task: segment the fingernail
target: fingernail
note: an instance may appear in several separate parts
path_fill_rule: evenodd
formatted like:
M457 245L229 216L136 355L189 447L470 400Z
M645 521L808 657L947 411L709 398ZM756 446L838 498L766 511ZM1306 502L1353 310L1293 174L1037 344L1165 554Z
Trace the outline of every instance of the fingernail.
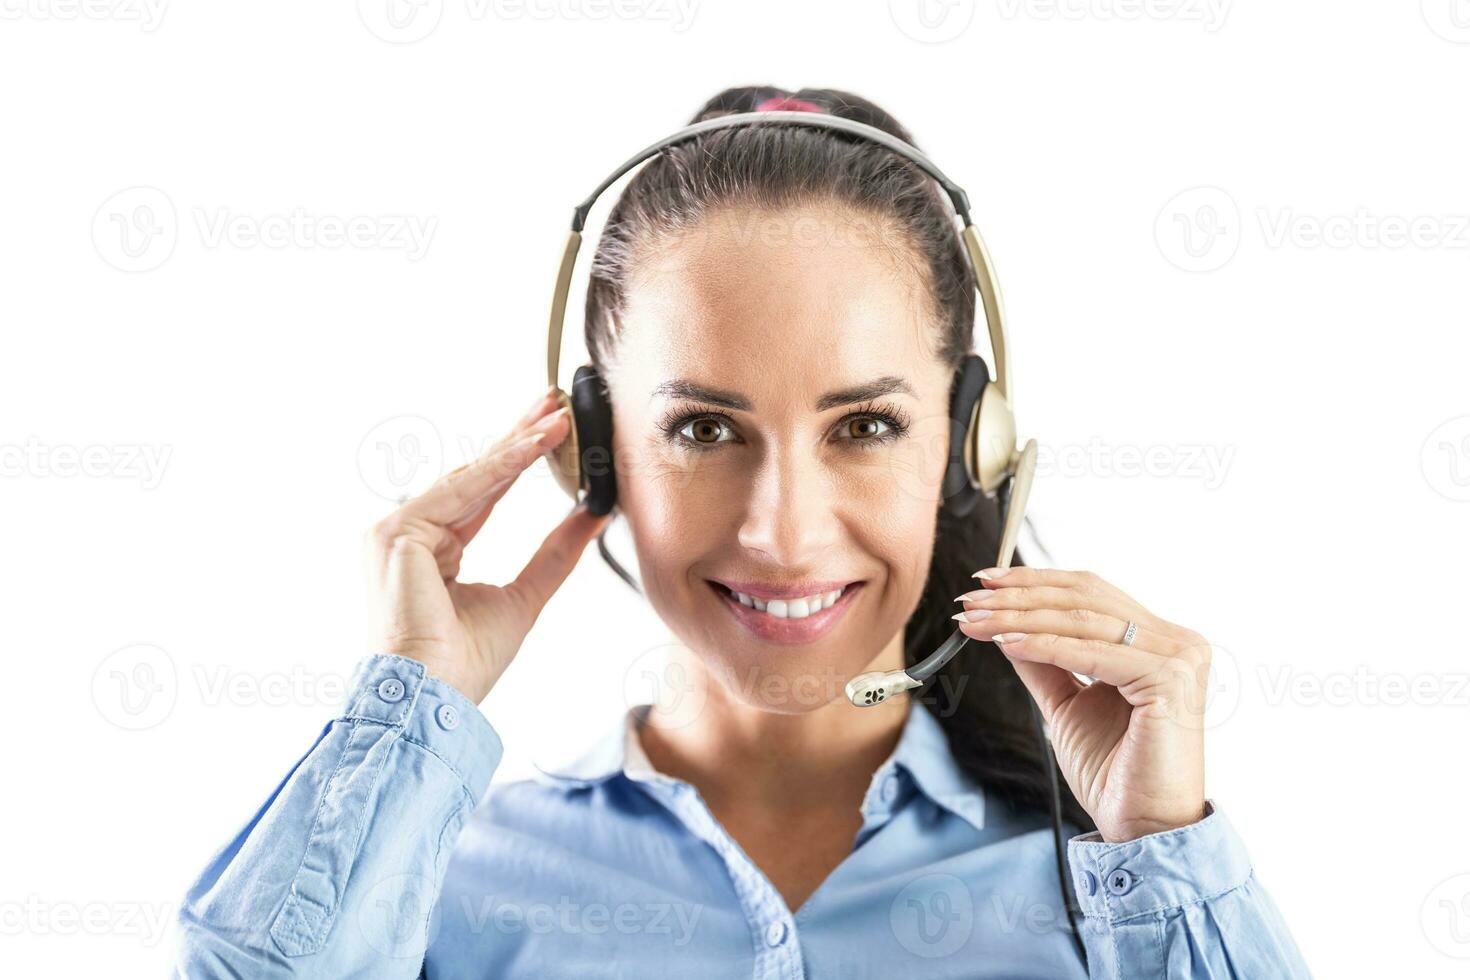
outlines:
M972 609L963 611L952 616L952 619L969 622L976 622L988 618L993 614L991 610L983 609Z
M983 601L995 595L995 591L982 589L965 593L957 597L953 601L960 601L964 600L971 601Z
M539 430L549 429L557 420L570 414L570 406L564 406L538 420L532 428Z
M993 567L976 572L972 577L978 578L984 580L1002 578L1009 570L1008 568L997 568Z
M1025 638L1026 634L1018 632L998 633L992 638L993 642L1001 644L1007 644L1015 642Z

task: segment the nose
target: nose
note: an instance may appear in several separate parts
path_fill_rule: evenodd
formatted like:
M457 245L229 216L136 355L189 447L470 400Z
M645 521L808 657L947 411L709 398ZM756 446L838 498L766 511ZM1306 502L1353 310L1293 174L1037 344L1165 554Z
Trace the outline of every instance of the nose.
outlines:
M810 447L789 439L767 442L768 448L751 476L746 509L739 529L739 541L744 548L763 553L772 564L787 568L819 571L821 560L836 541L840 532L839 513L840 493L832 472Z

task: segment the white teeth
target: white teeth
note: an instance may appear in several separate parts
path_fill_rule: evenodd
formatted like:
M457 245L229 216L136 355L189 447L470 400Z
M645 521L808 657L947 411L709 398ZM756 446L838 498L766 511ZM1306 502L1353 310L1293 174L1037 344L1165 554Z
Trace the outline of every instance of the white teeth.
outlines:
M845 590L845 586L837 590L812 596L793 599L774 599L767 601L738 592L733 593L736 599L743 605L779 618L800 619L832 606L841 597Z

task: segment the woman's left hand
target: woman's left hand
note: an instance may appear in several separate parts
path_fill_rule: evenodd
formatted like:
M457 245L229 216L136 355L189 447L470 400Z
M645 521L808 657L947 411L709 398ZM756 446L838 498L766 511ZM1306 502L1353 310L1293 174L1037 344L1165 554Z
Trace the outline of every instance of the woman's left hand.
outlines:
M973 621L960 620L960 629L970 638L995 641L1035 698L1047 722L1058 763L1075 797L1093 818L1105 841L1118 842L1194 823L1204 816L1203 714L1210 657L1209 643L1197 633L1157 617L1116 587L1092 573L1017 566L1006 570L988 569L975 574L985 588L962 596L966 615L989 614ZM1121 644L1129 619L1138 625L1132 645ZM1096 679L1089 685L1077 679L1072 672Z

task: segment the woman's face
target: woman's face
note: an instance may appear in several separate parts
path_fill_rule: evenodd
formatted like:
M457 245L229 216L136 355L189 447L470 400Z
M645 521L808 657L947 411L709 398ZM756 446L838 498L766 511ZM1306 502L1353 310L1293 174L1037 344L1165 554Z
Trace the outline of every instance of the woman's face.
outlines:
M919 262L893 230L831 203L815 203L776 211L724 208L641 259L630 284L620 340L606 371L612 400L619 503L635 541L644 591L657 612L733 700L779 712L812 711L842 694L844 684L886 651L892 653L926 583L947 452L950 373L934 352L936 329ZM817 596L817 602L768 600L790 595Z

